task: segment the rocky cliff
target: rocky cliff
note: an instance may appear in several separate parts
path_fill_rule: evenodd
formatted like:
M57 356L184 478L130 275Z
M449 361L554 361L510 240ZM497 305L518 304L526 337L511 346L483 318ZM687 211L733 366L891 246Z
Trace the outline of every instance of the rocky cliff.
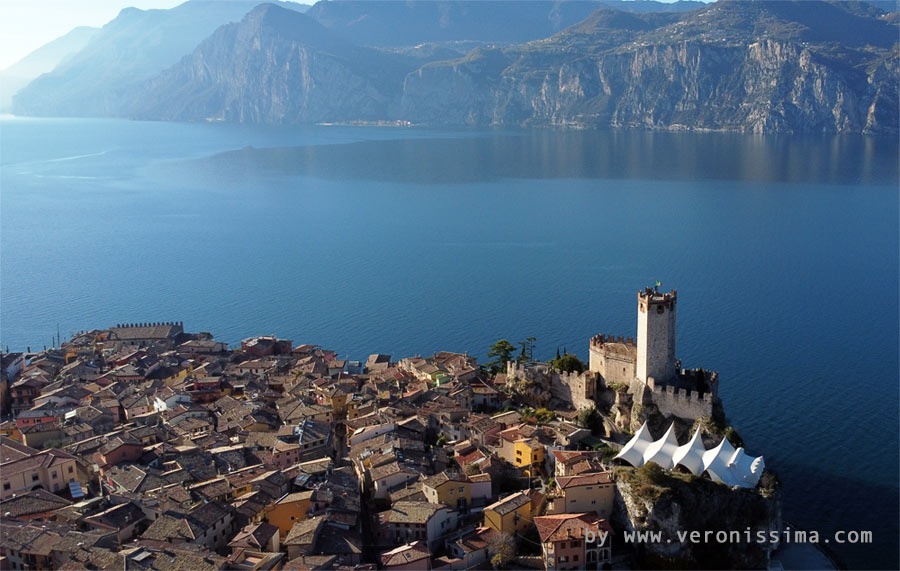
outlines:
M124 115L141 119L190 120L214 120L255 123L309 123L348 120L376 120L396 115L391 105L399 99L402 76L414 65L412 58L355 46L333 35L308 16L265 3L252 11L239 23L224 26L180 62L132 92Z
M869 21L859 15L861 35L870 26L877 31L872 44L835 46L840 37L822 33L809 42L804 34L783 32L796 22L778 20L778 28L768 20L776 17L761 8L744 15L737 30L725 28L721 36L683 32L686 27L700 28L696 20L728 22L735 11L746 12L746 6L724 2L688 19L660 26L661 21L644 18L644 26L632 25L630 29L608 18L604 25L584 26L546 41L489 52L474 53L457 61L432 64L406 77L402 106L403 116L413 122L471 124L635 127L672 130L720 130L756 132L898 133L897 81L897 43L882 32L891 26L885 18ZM592 40L597 37L608 39L620 35L614 47ZM752 29L739 34L740 27Z
M628 532L637 531L660 532L660 541L635 544L636 553L643 568L767 569L769 555L775 546L769 539L783 531L780 487L774 474L767 471L756 489L730 488L699 477L666 471L652 463L639 469L627 467L616 468L616 507L613 517L618 529ZM683 535L693 532L700 541L681 540L679 532Z

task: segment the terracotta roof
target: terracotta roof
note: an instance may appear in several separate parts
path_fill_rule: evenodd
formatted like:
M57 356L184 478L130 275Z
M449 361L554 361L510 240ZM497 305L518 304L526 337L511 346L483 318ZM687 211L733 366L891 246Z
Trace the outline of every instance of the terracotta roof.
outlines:
M71 502L44 489L37 489L15 497L9 498L0 503L0 512L5 517L16 517L36 514L53 511L73 504Z
M382 565L388 567L406 565L429 558L431 554L424 542L420 541L415 542L401 546L389 551L382 553L380 557Z
M570 539L583 539L586 531L600 528L611 532L611 528L605 519L599 519L595 511L577 514L558 514L534 517L534 522L538 530L541 541L545 543L549 542L564 541Z
M598 473L584 474L566 477L558 477L556 481L559 488L564 489L580 486L589 486L603 484L608 484L612 481L608 472L600 472Z
M522 492L516 492L516 493L509 495L490 505L483 508L486 510L492 510L502 515L512 512L531 502L529 496Z
M415 501L406 501L405 500L395 502L389 511L378 513L379 519L382 523L401 523L426 524L440 509L446 509L444 505Z

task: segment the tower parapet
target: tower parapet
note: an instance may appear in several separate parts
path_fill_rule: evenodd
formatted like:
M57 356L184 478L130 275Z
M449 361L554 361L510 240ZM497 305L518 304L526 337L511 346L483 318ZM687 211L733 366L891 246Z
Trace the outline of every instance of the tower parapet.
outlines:
M638 319L636 377L644 383L652 376L658 383L665 383L673 380L676 374L676 318L677 290L672 290L667 293L658 291L658 287L653 288L648 287L638 293Z

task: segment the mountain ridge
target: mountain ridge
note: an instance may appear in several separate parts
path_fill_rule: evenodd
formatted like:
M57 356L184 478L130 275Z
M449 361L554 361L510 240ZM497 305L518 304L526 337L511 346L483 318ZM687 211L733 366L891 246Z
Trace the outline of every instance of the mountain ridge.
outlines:
M211 120L259 123L304 123L364 121L402 121L425 125L598 127L766 132L813 132L894 134L898 133L898 21L873 5L826 0L769 2L722 0L696 10L681 12L623 12L602 4L584 19L548 37L515 44L473 42L474 48L459 56L461 43L436 43L431 47L366 47L316 20L316 7L301 15L272 4L257 6L240 21L219 28L188 55L156 75L119 92L119 103L104 113L129 118L193 121ZM368 10L376 10L389 3L370 3ZM348 1L326 3L350 6L358 4ZM465 2L446 2L457 9Z

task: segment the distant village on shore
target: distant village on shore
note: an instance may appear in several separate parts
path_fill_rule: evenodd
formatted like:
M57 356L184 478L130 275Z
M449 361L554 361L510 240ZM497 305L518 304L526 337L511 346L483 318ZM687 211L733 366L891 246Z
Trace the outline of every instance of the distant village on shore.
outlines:
M250 337L233 349L206 333L188 333L181 322L131 323L77 334L59 347L32 353L3 353L0 386L0 561L3 569L305 570L310 569L625 569L664 563L714 560L740 567L765 567L772 548L756 545L728 548L627 544L622 532L676 525L735 525L740 529L781 529L778 482L759 459L743 454L739 435L727 426L718 393L718 374L700 369L684 369L674 356L676 293L647 288L638 293L638 338L598 335L590 340L588 364L566 353L547 363L532 361L529 343L497 342L489 354L497 359L483 365L467 353L442 352L401 358L375 353L364 362L343 359L334 351L273 336ZM696 513L670 513L685 490L703 491Z

